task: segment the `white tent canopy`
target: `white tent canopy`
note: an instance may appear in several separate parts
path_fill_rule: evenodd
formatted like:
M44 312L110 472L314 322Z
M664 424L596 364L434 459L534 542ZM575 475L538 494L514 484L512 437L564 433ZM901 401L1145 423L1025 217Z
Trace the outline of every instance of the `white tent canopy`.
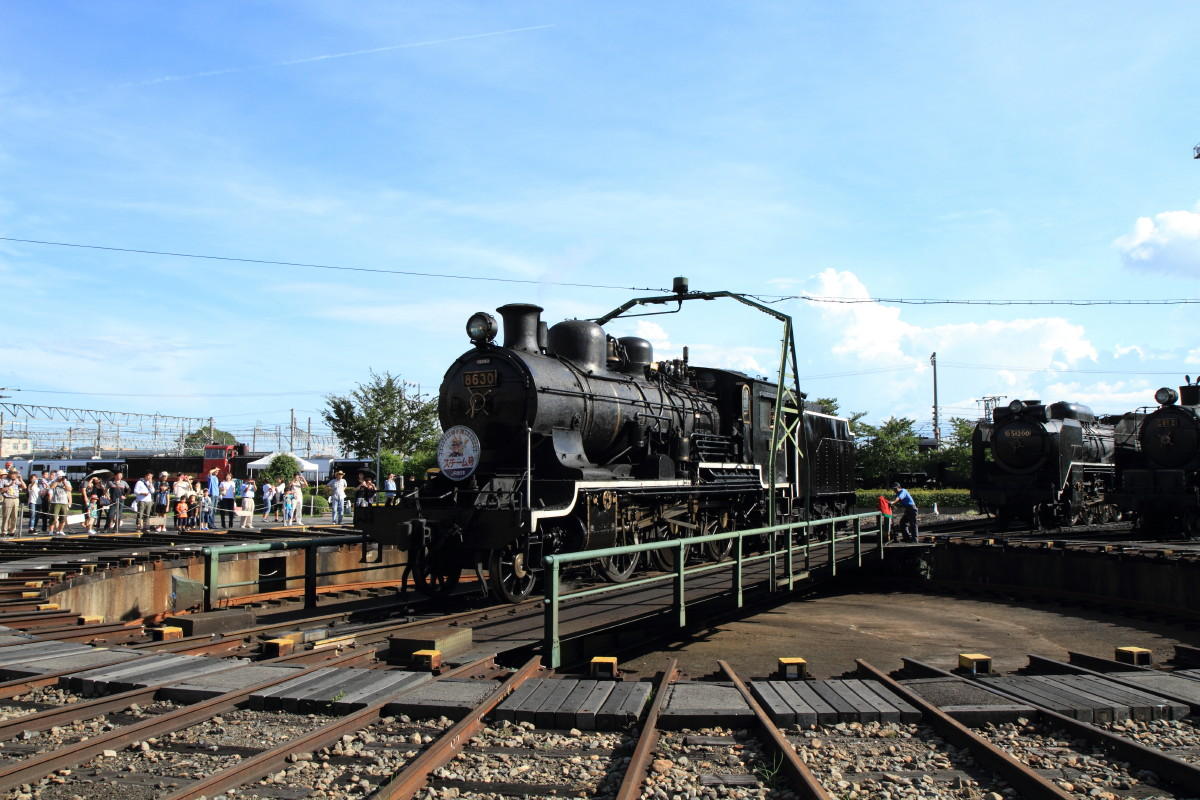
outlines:
M260 471L268 468L275 457L281 455L288 455L296 460L302 473L306 474L311 473L314 479L316 478L319 470L318 466L293 453L285 453L276 451L246 465L247 469L253 471Z

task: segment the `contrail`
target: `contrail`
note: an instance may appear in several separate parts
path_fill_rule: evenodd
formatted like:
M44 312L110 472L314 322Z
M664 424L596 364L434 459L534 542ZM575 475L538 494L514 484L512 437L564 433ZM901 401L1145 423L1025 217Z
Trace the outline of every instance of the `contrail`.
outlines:
M140 87L164 83L212 77L256 70L283 67L406 49L411 49L443 44L554 28L554 24L546 24L422 41L294 59L264 64L236 67L177 75L172 75L141 81L117 84L116 88Z

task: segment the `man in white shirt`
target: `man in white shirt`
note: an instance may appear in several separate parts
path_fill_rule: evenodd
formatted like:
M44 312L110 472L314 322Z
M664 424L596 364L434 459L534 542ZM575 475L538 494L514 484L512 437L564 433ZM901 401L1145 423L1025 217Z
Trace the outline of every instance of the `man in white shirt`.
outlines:
M336 525L342 524L345 509L347 481L345 480L343 471L338 471L333 479L329 483L331 494L330 500L331 504L332 523Z
M136 530L140 532L148 530L150 517L153 510L153 497L155 489L155 483L153 473L148 472L144 477L136 482L134 489Z
M221 526L228 530L232 529L236 496L236 484L230 473L219 483L219 501L218 505L221 521Z
M30 533L34 533L41 515L42 531L47 531L48 509L48 500L46 496L49 484L48 477L45 472L41 477L35 472L31 472L27 487L30 512L28 529Z

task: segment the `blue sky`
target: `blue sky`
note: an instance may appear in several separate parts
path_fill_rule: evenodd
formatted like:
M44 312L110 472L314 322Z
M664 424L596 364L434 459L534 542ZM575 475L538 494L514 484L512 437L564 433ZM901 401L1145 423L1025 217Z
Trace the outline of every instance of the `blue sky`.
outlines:
M1194 3L934 3L181 2L0 2L0 236L267 259L536 280L533 286L211 262L0 242L0 268L10 344L0 379L21 402L210 416L230 426L286 420L288 406L312 414L326 392L344 392L372 370L389 370L431 389L466 342L462 327L470 312L514 301L539 302L549 320L602 314L632 293L553 286L562 281L668 287L673 275L688 275L694 288L842 296L993 298L1200 298L1200 162L1190 159L1200 133L1196 99L1200 11ZM1119 411L1149 402L1154 388L1200 370L1193 306L1110 308L781 304L796 320L805 388L877 420L896 413L929 422L929 353L938 350L943 414L973 416L974 398L992 394L1087 401L1101 411ZM776 358L777 328L738 306L713 304L613 331L648 334L666 355L690 344L694 359L765 373Z

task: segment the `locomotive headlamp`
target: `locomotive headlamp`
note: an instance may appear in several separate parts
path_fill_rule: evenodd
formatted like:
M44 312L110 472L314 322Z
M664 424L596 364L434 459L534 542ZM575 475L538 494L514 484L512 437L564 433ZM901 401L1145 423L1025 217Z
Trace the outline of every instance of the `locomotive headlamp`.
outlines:
M475 344L482 344L494 340L499 330L497 321L491 314L484 312L477 312L468 319L466 326L466 331L471 342Z
M1173 404L1177 401L1178 396L1175 390L1168 387L1163 387L1156 391L1154 398L1156 402L1162 405L1168 405Z
M1024 406L1023 402L1019 399L1015 399L1010 403L1008 407L1011 412L1015 414L1021 411Z

